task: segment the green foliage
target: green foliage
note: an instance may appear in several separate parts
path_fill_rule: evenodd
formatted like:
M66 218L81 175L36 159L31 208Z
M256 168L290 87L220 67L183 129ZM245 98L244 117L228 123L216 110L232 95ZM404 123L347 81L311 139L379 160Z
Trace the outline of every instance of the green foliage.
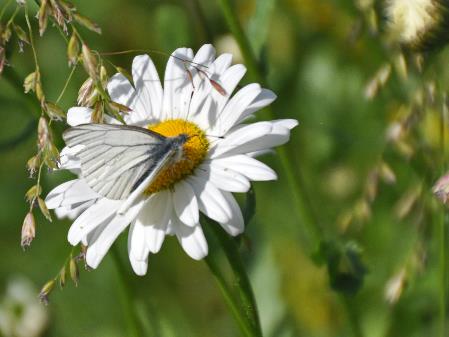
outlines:
M447 220L432 194L432 184L443 174L449 150L447 95L449 76L445 65L449 51L445 47L424 59L410 53L401 54L383 34L382 20L375 20L379 9L362 7L371 1L273 1L234 1L230 15L240 23L254 51L256 62L242 84L255 81L258 73L278 97L271 110L258 113L261 120L271 113L277 118L296 118L300 122L284 152L292 161L291 175L298 177L301 195L305 195L305 209L299 211L293 188L279 154L260 157L278 172L279 181L255 183L241 203L251 247L241 245L238 256L227 255L222 246L236 253L237 242L209 223L210 254L205 263L194 261L184 254L174 238L167 238L161 253L150 256L148 276L135 277L126 259L126 234L116 244L117 255L109 255L96 271L87 271L71 254L66 238L71 221L51 219L41 199L55 186L74 177L70 172L48 173L43 163L53 168L61 142L65 112L77 103L78 91L89 75L99 81L86 83L86 104L95 107L98 119L127 109L109 101L102 82L102 68L110 75L118 71L129 78L131 59L137 53L112 54L120 50L150 50L162 79L168 53L181 46L197 48L204 43L216 43L219 53L236 51L235 43L217 44L232 35L218 1L74 1L80 13L74 16L83 39L75 33L64 35L64 25L54 27L55 14L43 9L53 1L40 1L40 6L28 1L36 51L40 61L37 73L23 9L15 14L15 1L0 1L0 70L0 157L0 247L0 310L8 282L17 274L32 281L36 297L43 284L50 294L49 322L42 336L128 337L134 309L142 336L240 336L240 330L226 306L207 265L223 278L246 321L240 324L258 331L249 292L239 293L239 268L245 267L254 288L264 336L346 337L357 333L369 337L416 337L441 335L441 317L447 280L442 273L446 259ZM322 230L321 248L312 261L303 232L309 221ZM20 246L21 226L30 209L25 194L33 210L32 245L24 253ZM39 119L41 123L39 153L36 141ZM97 52L110 53L101 64ZM402 132L395 140L390 136L394 130ZM121 261L119 281L116 260ZM84 46L84 59L78 56ZM51 119L51 132L45 131ZM124 282L131 290L121 289Z

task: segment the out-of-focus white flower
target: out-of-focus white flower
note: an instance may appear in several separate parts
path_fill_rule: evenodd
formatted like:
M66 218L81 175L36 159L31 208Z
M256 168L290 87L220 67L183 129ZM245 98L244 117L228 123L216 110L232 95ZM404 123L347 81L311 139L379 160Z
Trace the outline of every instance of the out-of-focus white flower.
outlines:
M234 62L238 63L243 62L243 57L240 50L239 46L237 42L232 34L227 34L219 36L216 40L215 43L217 50L218 53L229 53L233 55L234 61Z
M6 337L33 337L42 336L48 324L49 315L46 309L38 300L36 290L31 282L21 277L13 277L7 284L6 292L0 304L0 335Z
M275 171L253 157L288 141L291 129L297 125L297 121L290 119L247 123L255 112L270 104L277 96L271 91L263 88L257 83L248 84L231 96L247 70L242 64L231 65L232 54L223 54L215 59L215 49L210 45L203 45L195 55L190 48L178 48L169 59L166 68L163 88L152 60L147 55L135 56L132 68L134 87L123 74L117 74L112 77L107 87L112 100L133 109L123 117L127 124L148 128L166 137L174 137L183 134L189 136L182 147L183 155L163 170L137 200L112 200L94 192L83 178L78 146L64 148L61 153L61 168L80 174L79 178L64 183L50 192L46 199L47 207L54 210L59 217L76 218L68 233L68 240L73 246L82 243L87 246L86 261L90 267L96 268L120 233L131 223L128 242L129 257L134 271L141 276L146 273L149 253L156 253L160 250L166 235L175 235L186 253L194 259L201 259L208 254L208 246L200 222L200 212L221 225L233 237L243 232L244 224L242 213L232 193L249 191L251 181L275 180ZM75 106L68 111L67 120L70 126L90 123L93 109ZM108 119L109 124L118 124L118 120Z
M420 51L427 50L447 42L448 38L447 31L447 26L449 15L449 10L447 1L441 0L386 0L386 12L389 22L391 31L399 42L407 47Z

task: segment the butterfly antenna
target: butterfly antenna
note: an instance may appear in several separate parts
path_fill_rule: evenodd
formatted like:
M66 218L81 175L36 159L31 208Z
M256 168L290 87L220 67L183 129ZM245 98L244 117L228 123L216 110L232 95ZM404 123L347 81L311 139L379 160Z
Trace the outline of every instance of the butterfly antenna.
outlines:
M194 84L192 72L188 69L187 64L184 62L183 64L192 87L192 88L188 104L188 109L185 121L187 123L189 117L191 104L195 90L195 86ZM197 68L194 66L195 69L199 69Z

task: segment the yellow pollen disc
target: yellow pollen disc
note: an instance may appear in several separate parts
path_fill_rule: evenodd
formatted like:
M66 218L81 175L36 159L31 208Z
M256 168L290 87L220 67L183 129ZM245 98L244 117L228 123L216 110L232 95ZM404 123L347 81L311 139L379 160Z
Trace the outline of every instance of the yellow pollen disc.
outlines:
M154 181L144 192L148 195L171 187L173 185L187 176L193 173L194 169L202 162L207 153L209 147L209 143L203 130L193 123L180 119L172 119L148 126L149 130L156 132L166 137L174 137L184 133L189 136L188 140L184 143L183 148L182 158L179 160L170 164L164 169L159 174Z

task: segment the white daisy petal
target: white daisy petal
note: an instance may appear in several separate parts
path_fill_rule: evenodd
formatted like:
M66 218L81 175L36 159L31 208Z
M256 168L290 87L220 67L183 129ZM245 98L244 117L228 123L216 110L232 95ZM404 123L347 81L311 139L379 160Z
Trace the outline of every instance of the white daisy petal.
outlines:
M246 67L240 64L236 64L225 70L223 74L219 76L212 75L211 78L219 83L225 91L226 95L224 96L215 90L211 90L211 95L213 99L215 108L218 114L222 111L229 99L234 90L237 86L240 81L246 73ZM216 129L212 131L217 131Z
M215 148L211 149L210 154L210 158L215 158L221 156L226 153L230 152L247 144L252 144L256 140L262 139L268 134L272 131L273 127L269 122L260 122L252 124L237 127L230 131L223 140L216 142ZM248 152L259 150L257 148L253 150ZM246 150L241 152L247 152Z
M217 118L218 118L218 135L223 135L239 120L240 120L244 112L247 108L254 100L261 93L262 89L259 84L255 83L247 85L241 89L231 98Z
M199 212L197 200L194 192L190 184L184 181L181 181L176 184L172 193L172 198L175 211L181 222L188 226L195 226L199 221Z
M190 120L195 120L201 117L200 110L201 112L201 106L204 105L205 101L210 95L212 87L207 77L202 73L197 70L198 68L208 72L212 70L211 64L214 60L215 56L215 49L211 44L206 44L199 49L192 61L193 63L189 66L189 70L192 75L192 80L194 84L193 97L192 95L187 118Z
M67 123L71 126L76 126L82 124L90 123L91 121L92 109L84 107L73 107L68 110L67 115Z
M193 227L187 226L179 221L175 220L175 230L177 238L186 253L192 258L198 261L208 255L208 245L206 240L202 229L200 223Z
M129 81L124 75L117 73L111 77L107 85L107 89L111 97L112 101L122 104L130 108L132 111L124 115L123 117L126 123L129 124L143 126L148 124L149 119L144 111L146 107L142 105L140 95L134 88ZM109 116L105 115L106 122L110 124L116 124L121 123ZM151 105L150 107L147 109L151 109Z
M205 67L209 67L212 62L214 61L216 52L214 47L210 44L204 44L204 45L200 47L200 48L195 55L192 61L193 61L193 66L195 66L199 65Z
M137 260L130 255L129 257L130 259L131 265L135 273L139 276L143 276L147 273L148 265L148 258L142 261L141 260Z
M148 261L148 250L146 249L145 236L145 230L143 224L139 221L135 221L131 224L128 236L128 253L131 264L133 269L137 275L145 275L147 271Z
M253 101L243 112L240 117L237 121L237 123L239 123L255 112L271 104L277 97L275 93L270 90L263 88L262 87L262 91L259 94Z
M86 262L90 267L95 269L99 264L111 246L118 236L134 219L140 211L144 203L144 199L141 199L133 205L125 214L116 214L114 218L111 221L101 233L95 241L88 247L86 255Z
M107 199L105 198L101 198L94 205L90 207L81 214L75 221L70 228L68 234L68 239L69 243L73 245L77 245L83 238L100 224L113 216L116 212L121 203L121 201Z
M64 207L61 207L54 209L56 215L58 219L67 218L71 220L75 219L83 212L91 206L96 202L96 199L92 199L87 201L68 206Z
M137 218L131 224L128 236L128 251L130 256L137 260L145 260L148 255L148 250L146 249L145 234L145 226L141 220L137 220L143 215L139 214ZM141 212L143 214L145 205Z
M63 207L83 202L88 200L95 199L99 197L99 195L90 189L88 185L81 179L76 179L69 181L62 184L53 189L47 196L45 200L48 209L54 209L59 207Z
M122 104L126 106L131 107L133 101L136 95L133 87L127 78L122 74L116 72L110 79L107 85L107 90L112 100L113 101Z
M108 220L104 221L100 224L93 230L84 237L81 242L87 247L93 245L100 236L100 235L110 223L110 219L106 219Z
M272 149L263 149L265 150L260 150L246 153L247 156L255 158L264 155L274 155L275 153L276 152Z
M280 121L268 122L260 122L247 125L240 125L232 129L223 140L216 143L216 146L210 154L211 158L216 158L225 154L228 156L238 154L248 153L267 149L281 145L287 142L290 136L290 127L294 127L292 120Z
M207 163L202 164L196 174L210 180L215 186L222 190L232 192L247 192L250 188L250 184L248 179L243 175L235 171L233 167L229 165L220 165L215 159L213 162Z
M277 127L281 127L286 128L290 130L297 126L298 125L298 121L293 119L282 119L278 120L274 120L270 121L271 123Z
M235 156L220 158L213 161L212 165L222 169L229 168L243 175L249 179L255 181L261 181L276 180L277 176L275 172L269 167L260 161L250 157L246 155L235 155Z
M190 176L187 180L191 185L198 199L198 204L200 211L210 218L218 222L224 223L229 221L232 216L232 211L230 206L224 197L223 198L222 192L209 181L201 177L195 176Z
M78 152L83 146L76 146L72 148L65 146L60 153L59 168L61 169L72 170L72 172L76 173L80 173L81 163L79 159L76 155Z
M137 250L135 253L133 247L130 249L136 257L140 257L148 255L148 252L157 253L160 249L164 240L167 226L172 212L172 206L169 192L165 191L161 191L151 196L146 202L140 214L136 219L136 225L144 227L145 235L145 250L141 251Z
M218 56L213 63L214 73L215 77L217 78L220 76L231 66L232 62L232 54L228 53L225 53Z
M229 220L225 222L219 222L220 224L227 233L234 236L241 234L244 230L244 221L242 213L240 208L233 195L229 192L223 191L222 193L227 202L231 209L232 214Z
M166 120L167 118L174 119L184 117L187 115L187 111L191 95L193 88L187 72L185 68L185 61L191 61L193 57L193 50L186 48L179 48L173 52L167 63L164 79L164 90L162 115Z
M159 76L151 59L148 55L141 55L135 57L133 61L132 71L133 79L136 90L137 101L135 106L136 112L140 114L143 120L150 121L156 119L160 119L160 115L162 108L163 91Z

